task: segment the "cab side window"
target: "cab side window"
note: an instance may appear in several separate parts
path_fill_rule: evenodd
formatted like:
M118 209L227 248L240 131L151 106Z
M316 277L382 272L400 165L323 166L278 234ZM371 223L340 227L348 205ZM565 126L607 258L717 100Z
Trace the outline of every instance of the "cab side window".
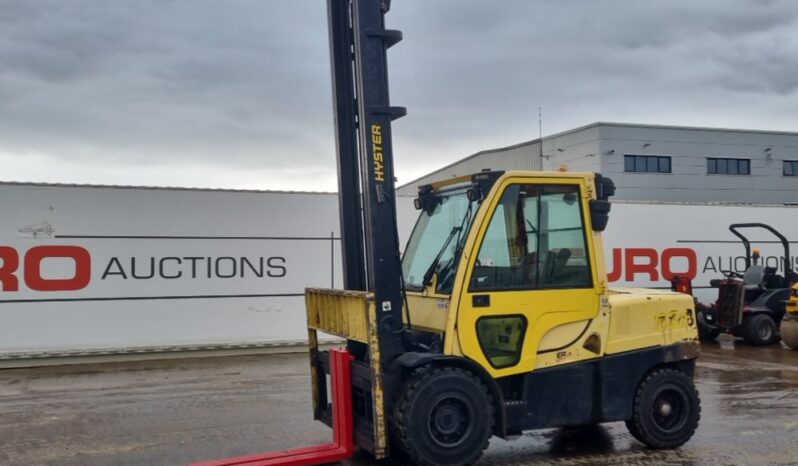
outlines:
M471 291L591 287L592 283L579 188L573 185L529 184L518 184L506 188L493 215L479 251L470 286Z

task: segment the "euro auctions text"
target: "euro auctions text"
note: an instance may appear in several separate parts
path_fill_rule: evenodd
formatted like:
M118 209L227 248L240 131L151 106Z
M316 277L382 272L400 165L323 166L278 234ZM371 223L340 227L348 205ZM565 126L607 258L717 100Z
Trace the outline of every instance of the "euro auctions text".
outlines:
M10 246L0 246L0 284L4 292L18 292L21 285L33 291L75 291L83 289L90 285L94 271L100 271L99 280L175 280L252 278L273 279L285 277L287 273L287 259L281 256L259 256L255 257L231 256L114 256L100 264L93 264L92 254L87 248L75 245L43 245L22 251ZM64 262L59 273L45 273L47 262Z

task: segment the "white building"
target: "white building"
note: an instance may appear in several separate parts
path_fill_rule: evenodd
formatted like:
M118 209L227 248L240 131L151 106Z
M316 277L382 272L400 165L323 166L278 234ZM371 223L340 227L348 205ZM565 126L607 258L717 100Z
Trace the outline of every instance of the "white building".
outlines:
M798 204L798 133L789 132L725 129L596 122L582 127L507 147L479 152L400 187L401 194L414 194L419 186L435 180L472 173L488 168L495 170L525 169L530 170L556 170L565 165L570 171L590 171L599 172L613 179L617 187L616 200L676 202L706 202L764 204Z

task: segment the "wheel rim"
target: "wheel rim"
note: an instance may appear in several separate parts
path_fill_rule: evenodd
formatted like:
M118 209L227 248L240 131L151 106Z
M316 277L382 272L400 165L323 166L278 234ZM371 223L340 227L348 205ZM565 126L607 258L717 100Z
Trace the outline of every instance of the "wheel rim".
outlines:
M766 319L762 319L757 328L757 335L760 340L766 341L771 339L773 334L773 330L769 323Z
M689 409L689 401L685 393L675 386L661 388L654 400L652 407L652 417L654 422L658 428L667 433L677 432L681 430L686 422Z
M466 440L473 429L473 411L468 403L462 396L449 394L447 396L439 398L434 404L429 413L427 426L431 437L439 446L450 448L458 446Z

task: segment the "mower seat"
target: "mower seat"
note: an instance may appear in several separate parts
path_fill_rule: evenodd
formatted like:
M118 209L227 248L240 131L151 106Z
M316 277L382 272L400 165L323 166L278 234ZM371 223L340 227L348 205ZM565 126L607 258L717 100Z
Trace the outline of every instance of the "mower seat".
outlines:
M759 290L764 288L765 274L765 268L761 265L752 265L744 272L743 279L744 289L747 291Z

